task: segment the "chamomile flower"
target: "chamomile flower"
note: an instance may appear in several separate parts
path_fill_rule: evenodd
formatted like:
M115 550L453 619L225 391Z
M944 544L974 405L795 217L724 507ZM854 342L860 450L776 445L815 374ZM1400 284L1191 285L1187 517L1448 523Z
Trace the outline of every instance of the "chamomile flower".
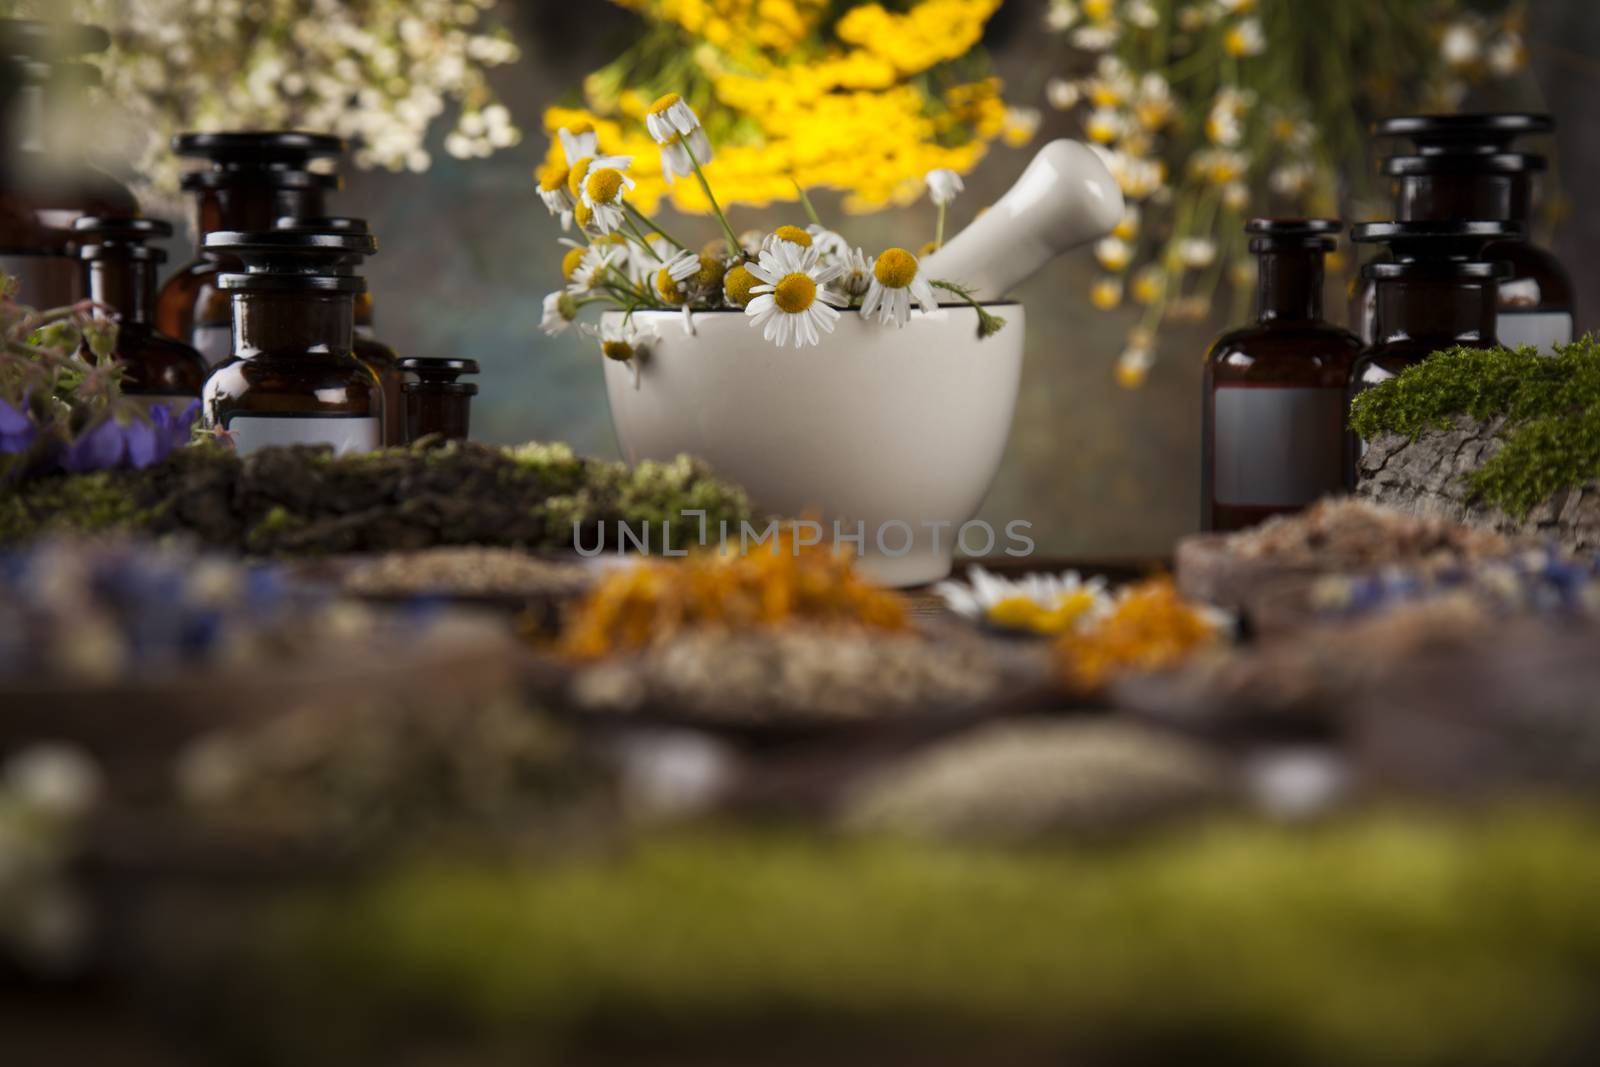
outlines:
M948 168L938 168L928 172L926 179L930 200L936 205L942 206L951 203L964 188L964 183L959 174Z
M665 146L674 142L677 137L690 135L701 128L700 119L678 93L666 93L653 102L647 110L645 119L647 130L657 143Z
M766 239L769 235L758 229L748 229L737 234L739 246L742 252L751 257L757 256L760 252Z
M686 334L695 335L691 305L705 299L721 285L723 278L723 264L719 258L690 251L681 251L671 258L654 273L653 284L656 293L667 303L681 306L683 315L683 327Z
M538 180L538 190L542 201L551 215L560 218L563 231L570 230L573 220L574 201L566 188L569 174L569 169L558 164L550 164L540 169Z
M748 270L761 284L750 288L751 298L745 309L753 327L762 327L764 338L780 347L792 341L795 347L819 343L821 334L832 332L840 314L832 305L845 305L846 297L827 286L842 271L838 265L821 266L816 248L798 248L786 241L782 241L762 252L758 263L746 265Z
M901 328L909 321L913 299L927 313L937 309L938 303L930 283L922 274L918 259L904 248L889 248L877 257L861 311L868 318L876 312L881 322L891 322Z
M556 133L568 166L572 166L581 160L596 156L598 149L597 135L589 123L581 123L559 129Z
M690 134L674 134L673 139L663 144L661 148L662 171L670 185L678 177L688 177L694 174L695 164L706 165L713 157L712 146L703 128L697 126Z
M1132 259L1133 249L1129 243L1118 236L1110 235L1097 242L1094 249L1095 255L1102 267L1114 273L1121 272L1127 268Z
M637 184L625 171L628 161L624 159L614 166L590 166L582 184L582 201L593 213L593 225L602 234L616 233L622 226L626 216L622 207L624 195Z
M873 278L872 267L862 249L858 247L848 252L841 260L843 269L837 280L837 288L854 301L863 298L869 290Z
M763 239L760 248L763 253L783 245L789 246L791 250L802 251L813 247L814 239L809 231L791 225L779 227Z
M753 298L753 290L762 283L752 272L749 263L741 261L734 264L727 269L723 283L723 294L725 302L731 306L746 309Z
M653 327L640 325L632 316L624 315L603 322L598 328L585 324L580 326L580 330L599 341L602 354L606 359L630 364L634 372L634 384L637 389L640 365L649 358L651 346L658 338Z
M563 265L563 271L568 283L566 291L575 296L586 295L598 287L613 264L613 251L609 248L597 245L569 251Z
M1210 266L1216 259L1217 247L1213 240L1203 237L1186 237L1179 240L1175 246L1176 258L1181 266L1191 270L1202 270Z
M1254 16L1240 21L1228 29L1224 35L1223 42L1225 50L1233 57L1249 57L1261 54L1265 49L1267 44L1260 20Z
M973 621L1004 629L1047 635L1084 631L1101 622L1111 611L1113 602L1103 577L1085 578L1074 570L1055 575L1032 573L1014 581L991 573L980 566L971 567L967 582L945 581L934 586L934 593L942 598L951 611Z
M812 224L805 227L812 240L812 246L818 250L819 260L823 262L842 261L848 259L852 248L842 235L819 224Z
M1046 84L1046 98L1052 108L1063 111L1069 110L1076 106L1083 96L1077 83L1061 77L1051 77Z
M1126 389L1137 389L1143 385L1154 360L1151 350L1147 347L1131 343L1120 355L1116 366L1115 375L1118 385Z
M540 328L546 335L556 336L568 329L576 317L578 308L573 296L565 290L559 290L546 295L543 304L543 312Z

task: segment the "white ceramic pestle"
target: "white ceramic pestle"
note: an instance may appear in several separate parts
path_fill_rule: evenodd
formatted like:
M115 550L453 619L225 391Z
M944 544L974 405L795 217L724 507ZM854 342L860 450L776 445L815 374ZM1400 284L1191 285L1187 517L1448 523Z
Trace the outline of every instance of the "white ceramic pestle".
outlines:
M972 288L979 299L996 300L1008 295L1011 289L1065 251L1107 235L1123 217L1124 203L1120 188L1098 155L1083 143L1059 139L1044 145L1012 187L992 206L946 244L921 262L924 277L955 282Z

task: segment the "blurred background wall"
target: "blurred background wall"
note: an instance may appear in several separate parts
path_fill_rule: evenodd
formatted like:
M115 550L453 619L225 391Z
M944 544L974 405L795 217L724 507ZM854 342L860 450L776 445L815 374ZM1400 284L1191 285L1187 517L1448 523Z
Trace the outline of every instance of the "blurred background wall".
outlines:
M532 175L545 150L539 122L542 109L623 48L638 26L630 14L606 3L580 5L502 0L501 12L525 52L521 62L491 73L527 138L521 146L466 163L436 150L434 168L420 175L346 171L347 188L333 209L371 218L383 245L367 272L377 300L379 335L404 354L470 356L484 365L474 435L488 441L565 440L584 453L617 456L595 347L573 333L551 339L538 332L542 296L559 285L558 226L537 200ZM1158 361L1141 390L1125 390L1112 377L1133 314L1095 312L1087 300L1094 267L1087 251L1056 262L1019 291L1029 310L1024 389L1004 466L983 510L990 522L1029 519L1041 554L1084 557L1161 556L1198 522L1199 373L1206 346L1227 323L1228 308L1218 308L1210 323L1163 330ZM1469 99L1467 107L1548 109L1558 120L1551 174L1553 233L1545 235L1578 283L1579 332L1600 326L1600 268L1589 250L1600 246L1600 198L1590 192L1600 175L1600 4L1592 0L1533 0L1527 32L1533 79L1515 99ZM1064 55L1059 37L1040 32L1044 0L1009 0L992 22L985 42L1006 81L1009 103L1043 108L1044 121L1032 147L993 149L952 209L955 227L1006 189L1044 139L1080 135L1076 122L1046 108L1042 88ZM825 193L817 201L825 216L868 248L932 237L932 211L926 207L846 219ZM765 211L735 209L736 228L804 221L797 205ZM671 220L678 234L716 235L711 219ZM1382 0L1307 0L1307 18L1324 2L1381 4ZM1343 295L1329 292L1330 312L1343 315Z

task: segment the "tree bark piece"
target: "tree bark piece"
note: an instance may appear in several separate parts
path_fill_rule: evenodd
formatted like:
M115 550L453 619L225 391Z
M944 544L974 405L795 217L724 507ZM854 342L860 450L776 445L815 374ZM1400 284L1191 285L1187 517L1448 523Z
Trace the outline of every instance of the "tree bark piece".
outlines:
M1469 476L1500 450L1503 419L1478 420L1462 415L1448 428L1427 429L1413 440L1398 434L1383 434L1371 440L1359 466L1358 497L1418 515L1437 516L1510 535L1557 542L1565 550L1581 552L1600 548L1600 482L1591 481L1556 493L1521 518L1470 499Z

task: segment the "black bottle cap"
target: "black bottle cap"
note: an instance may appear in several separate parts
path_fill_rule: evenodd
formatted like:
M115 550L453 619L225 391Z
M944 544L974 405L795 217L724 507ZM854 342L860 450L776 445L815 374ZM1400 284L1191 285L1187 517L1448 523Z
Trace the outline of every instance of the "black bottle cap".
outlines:
M449 358L407 357L398 361L396 365L399 370L415 374L422 383L446 385L453 384L465 387L476 393L477 387L468 383L459 383L455 380L462 375L477 375L480 369L477 361L469 358Z
M311 159L338 157L347 151L346 141L337 136L299 131L226 131L222 132L187 132L174 135L171 149L180 156L206 159L219 166L276 166L299 170Z
M187 192L199 189L234 188L253 185L270 187L276 189L318 189L326 191L338 191L342 186L342 180L338 174L287 169L274 166L263 166L190 171L180 177L180 187Z
M1254 218L1245 223L1244 232L1252 237L1248 249L1254 253L1299 249L1324 253L1333 251L1336 246L1336 238L1342 228L1342 222L1337 219L1313 218Z
M1491 154L1506 153L1518 137L1548 134L1555 129L1554 120L1547 114L1525 113L1487 113L1479 114L1424 115L1397 116L1381 120L1374 125L1374 135L1381 137L1404 137L1410 139L1421 155L1464 154Z
M367 221L359 218L332 216L300 218L285 216L277 219L274 226L279 230L290 232L303 232L329 234L346 234L364 236L372 234ZM353 273L360 261L360 257L353 257L339 266L342 273Z
M78 244L80 259L91 260L112 258L133 259L156 263L164 262L168 257L162 249L149 247L146 242L170 238L174 232L172 225L162 220L143 218L104 218L87 216L78 218L73 225L74 240Z
M1509 276L1509 264L1482 260L1483 250L1496 241L1520 239L1526 230L1520 223L1497 220L1416 220L1361 223L1352 228L1352 240L1362 243L1374 243L1388 246L1392 260L1369 263L1363 270L1363 276L1375 278L1493 278Z
M1510 175L1540 172L1546 170L1546 160L1542 156L1519 153L1495 153L1491 154L1461 154L1405 155L1389 157L1382 162L1379 170L1384 174L1398 177L1440 175Z
M218 231L205 236L205 249L233 254L245 265L244 273L223 273L216 283L224 290L262 290L362 292L366 290L366 281L352 272L362 258L376 253L377 243L373 236L361 234L319 233L293 230L255 232Z
M306 217L283 216L274 221L275 229L327 233L339 233L370 234L371 230L366 219L342 216Z

